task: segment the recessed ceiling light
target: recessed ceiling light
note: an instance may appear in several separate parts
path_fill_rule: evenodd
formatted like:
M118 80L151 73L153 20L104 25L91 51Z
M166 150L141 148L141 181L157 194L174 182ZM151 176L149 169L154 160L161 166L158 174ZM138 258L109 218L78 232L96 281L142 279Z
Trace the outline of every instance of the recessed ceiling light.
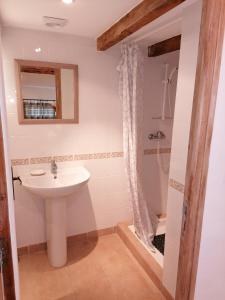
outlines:
M73 0L62 0L63 3L67 4L71 4L75 1Z
M43 50L39 47L37 48L35 48L35 52L38 53L42 51Z

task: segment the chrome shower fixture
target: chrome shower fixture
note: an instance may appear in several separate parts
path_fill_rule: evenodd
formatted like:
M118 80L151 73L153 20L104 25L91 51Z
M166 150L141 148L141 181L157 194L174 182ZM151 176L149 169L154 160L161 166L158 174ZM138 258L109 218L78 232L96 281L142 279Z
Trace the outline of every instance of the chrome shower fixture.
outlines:
M161 131L157 131L156 133L152 133L148 135L149 140L159 140L167 138L166 137L166 135Z

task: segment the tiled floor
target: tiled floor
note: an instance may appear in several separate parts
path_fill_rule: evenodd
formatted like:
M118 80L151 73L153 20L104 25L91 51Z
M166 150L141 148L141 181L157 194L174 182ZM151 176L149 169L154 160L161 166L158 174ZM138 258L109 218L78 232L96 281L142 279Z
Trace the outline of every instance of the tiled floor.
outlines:
M117 234L103 236L98 239L94 238L86 241L77 241L75 245L69 248L68 263L65 267L59 269L55 269L49 266L47 256L44 252L21 256L19 266L20 270L21 290L22 300L120 300L163 300L165 299L133 257Z

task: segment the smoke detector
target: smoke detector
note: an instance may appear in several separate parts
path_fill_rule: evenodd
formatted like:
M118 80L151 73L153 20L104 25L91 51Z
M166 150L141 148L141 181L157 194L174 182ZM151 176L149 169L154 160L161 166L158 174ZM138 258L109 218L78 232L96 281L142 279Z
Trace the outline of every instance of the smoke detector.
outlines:
M48 16L44 16L43 19L45 25L49 27L57 27L55 28L64 27L68 22L68 20L66 19L52 17Z

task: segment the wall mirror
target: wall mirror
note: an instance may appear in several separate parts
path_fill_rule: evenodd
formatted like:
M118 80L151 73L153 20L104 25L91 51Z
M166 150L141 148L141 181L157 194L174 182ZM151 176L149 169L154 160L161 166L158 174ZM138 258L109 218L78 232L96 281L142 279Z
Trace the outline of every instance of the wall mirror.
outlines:
M73 123L78 123L78 65L33 61L21 60L15 59L16 69L17 92L18 114L18 119L20 124L40 124Z

